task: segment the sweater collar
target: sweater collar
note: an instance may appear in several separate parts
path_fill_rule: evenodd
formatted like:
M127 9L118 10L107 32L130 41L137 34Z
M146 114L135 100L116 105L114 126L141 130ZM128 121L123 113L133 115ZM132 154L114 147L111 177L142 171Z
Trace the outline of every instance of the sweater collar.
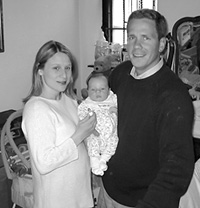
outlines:
M161 58L161 60L154 66L150 69L143 73L139 75L137 75L135 71L135 67L133 66L131 71L130 74L130 75L136 79L143 79L148 77L154 74L158 71L160 70L160 69L163 65L163 58Z

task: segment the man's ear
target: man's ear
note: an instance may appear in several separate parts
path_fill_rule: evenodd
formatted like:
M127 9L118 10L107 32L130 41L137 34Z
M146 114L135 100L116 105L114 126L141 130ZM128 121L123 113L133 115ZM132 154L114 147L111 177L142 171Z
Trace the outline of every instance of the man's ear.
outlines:
M160 39L159 52L162 53L165 48L166 44L166 39L167 38L163 37Z

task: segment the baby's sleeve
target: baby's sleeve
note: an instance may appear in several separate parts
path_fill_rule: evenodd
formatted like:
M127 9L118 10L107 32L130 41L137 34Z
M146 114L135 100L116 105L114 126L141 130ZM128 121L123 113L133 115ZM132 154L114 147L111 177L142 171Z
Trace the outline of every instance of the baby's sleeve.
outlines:
M88 113L88 108L87 104L83 101L80 105L79 103L78 110L78 115L80 120L84 119L87 115Z

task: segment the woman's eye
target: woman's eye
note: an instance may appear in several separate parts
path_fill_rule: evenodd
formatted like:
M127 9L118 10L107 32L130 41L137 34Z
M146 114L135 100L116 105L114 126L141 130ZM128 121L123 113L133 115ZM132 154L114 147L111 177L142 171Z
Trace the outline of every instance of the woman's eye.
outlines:
M128 40L132 40L136 37L130 35L129 37L128 35Z
M71 67L69 66L65 68L66 70L70 71L71 69Z

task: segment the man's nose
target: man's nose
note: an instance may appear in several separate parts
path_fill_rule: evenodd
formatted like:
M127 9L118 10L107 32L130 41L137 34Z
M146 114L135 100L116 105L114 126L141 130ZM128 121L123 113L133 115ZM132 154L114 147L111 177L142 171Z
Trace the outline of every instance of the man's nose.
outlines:
M135 47L140 48L142 47L140 39L137 38L135 41Z

